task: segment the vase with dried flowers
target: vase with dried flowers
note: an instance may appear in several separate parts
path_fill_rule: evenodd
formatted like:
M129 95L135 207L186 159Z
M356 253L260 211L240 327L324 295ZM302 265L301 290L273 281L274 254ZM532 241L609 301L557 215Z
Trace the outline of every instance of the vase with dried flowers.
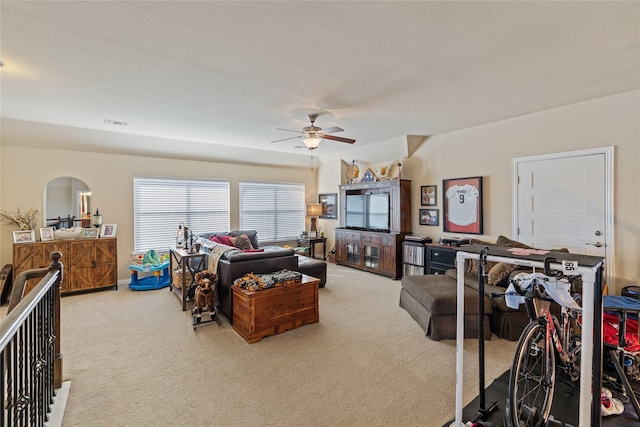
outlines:
M15 224L19 226L21 230L34 230L37 223L38 215L38 209L31 208L25 212L21 212L20 207L18 207L16 212L5 211L5 210L0 211L0 216L3 223L8 224Z

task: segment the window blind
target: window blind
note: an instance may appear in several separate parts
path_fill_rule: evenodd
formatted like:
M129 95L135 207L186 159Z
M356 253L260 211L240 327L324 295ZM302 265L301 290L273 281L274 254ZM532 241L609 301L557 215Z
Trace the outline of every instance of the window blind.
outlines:
M239 199L240 207L239 212L240 228L244 230L253 229L257 230L260 242L271 243L281 241L294 240L305 228L305 189L304 184L284 183L248 182L239 182Z
M229 181L223 180L162 177L134 176L134 251L145 251L151 249L165 249L176 244L178 226L182 221L195 234L212 231L225 231L230 229L230 208Z

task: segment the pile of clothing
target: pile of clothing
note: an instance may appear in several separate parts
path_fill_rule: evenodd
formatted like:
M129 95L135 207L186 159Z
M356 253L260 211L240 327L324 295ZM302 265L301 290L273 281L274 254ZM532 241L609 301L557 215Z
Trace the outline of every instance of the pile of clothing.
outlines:
M640 313L640 300L625 296L604 296L603 329L603 342L614 346L618 346L622 343L624 348L625 360L624 367L625 373L630 380L640 380L640 333L638 327L638 313ZM620 341L619 331L624 326L624 339Z
M268 274L259 274L249 273L242 277L234 280L233 285L251 291L258 291L275 287L283 286L296 283L300 283L302 278L302 273L295 271L284 269Z

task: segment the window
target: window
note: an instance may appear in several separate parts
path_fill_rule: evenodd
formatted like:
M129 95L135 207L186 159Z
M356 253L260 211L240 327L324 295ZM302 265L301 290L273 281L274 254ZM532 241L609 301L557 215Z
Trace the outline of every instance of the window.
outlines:
M268 183L260 182L239 182L240 213L240 228L244 230L254 229L258 231L258 235L261 242L271 242L294 240L305 228L305 186L301 184Z
M156 177L134 176L134 251L145 251L151 249L165 249L176 244L178 226L182 222L195 234L211 231L225 231L230 229L230 216L229 183L225 180Z

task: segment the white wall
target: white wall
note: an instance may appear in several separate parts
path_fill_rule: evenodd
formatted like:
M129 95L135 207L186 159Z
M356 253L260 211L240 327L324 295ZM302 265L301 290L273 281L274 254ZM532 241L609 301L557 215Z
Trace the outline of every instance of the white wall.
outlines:
M85 182L92 192L92 210L98 208L103 216L103 223L116 223L118 242L118 279L128 279L130 254L133 250L133 175L201 177L229 179L231 191L231 229L238 229L238 181L249 180L272 182L297 182L305 185L308 200L316 200L316 172L307 167L268 167L132 156L45 149L8 145L12 142L5 140L0 148L2 152L0 174L2 184L0 206L3 210L15 210L18 205L25 209L36 207L42 215L43 193L46 184L52 179L63 176L75 177ZM12 232L18 228L4 224L0 229L0 266L12 262Z
M344 174L343 169L343 161L339 160L331 160L327 162L321 163L318 173L318 194L329 193L335 193L339 204L338 186L341 184L341 178ZM333 231L340 223L340 206L337 206L338 210L338 219L318 219L318 226L322 232L324 232L327 239L327 253L335 246L335 235Z
M418 211L420 207L420 185L438 185L438 208L442 216L442 179L476 176L483 176L484 221L484 240L495 240L500 234L511 237L512 223L512 158L608 146L615 146L615 203L615 283L609 287L618 293L623 286L640 284L640 90L620 94L449 133L428 137L403 163L403 179L412 179L412 229L415 234L430 235L436 240L443 234L441 225L437 227L419 225ZM324 188L326 179L323 169L319 175L319 188Z
M399 153L410 153L403 161L403 178L412 180L413 233L430 235L436 239L443 233L441 227L420 226L417 213L420 208L420 185L438 185L438 209L442 209L441 202L442 179L481 175L484 179L484 193L485 239L494 239L500 234L511 236L511 160L518 157L615 145L615 220L616 282L609 286L618 293L623 285L640 283L640 97L640 90L620 94L462 130L429 137L416 148L401 147ZM104 213L104 221L118 223L120 279L128 277L128 256L132 249L132 178L134 174L226 178L231 180L232 229L237 227L237 182L241 179L269 180L283 182L303 182L307 187L307 202L316 200L317 193L335 193L344 173L344 162L334 159L323 162L314 172L307 166L296 168L265 167L70 151L62 151L14 146L4 137L0 152L0 208L13 211L18 204L25 208L36 207L42 212L42 192L47 181L60 176L75 176L88 184L94 194L92 204ZM2 226L0 230L0 266L11 262L11 226ZM319 225L329 238L328 247L333 247L333 229L338 226L340 220L319 220Z

